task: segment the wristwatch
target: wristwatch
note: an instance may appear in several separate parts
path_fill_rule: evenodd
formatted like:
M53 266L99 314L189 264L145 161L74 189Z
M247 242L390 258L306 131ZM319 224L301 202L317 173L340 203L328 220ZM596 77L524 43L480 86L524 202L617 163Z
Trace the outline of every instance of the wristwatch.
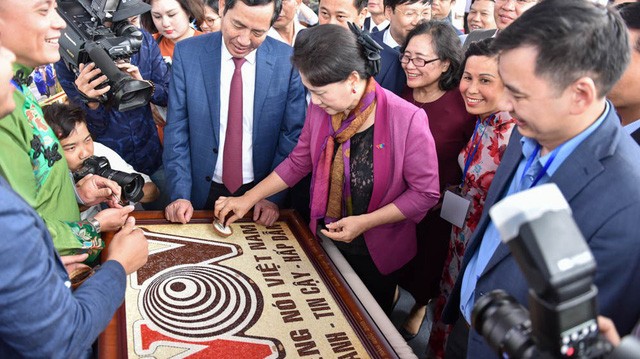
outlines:
M97 235L98 234L101 232L101 227L100 222L94 217L92 217L86 220L89 222L89 223L93 228Z

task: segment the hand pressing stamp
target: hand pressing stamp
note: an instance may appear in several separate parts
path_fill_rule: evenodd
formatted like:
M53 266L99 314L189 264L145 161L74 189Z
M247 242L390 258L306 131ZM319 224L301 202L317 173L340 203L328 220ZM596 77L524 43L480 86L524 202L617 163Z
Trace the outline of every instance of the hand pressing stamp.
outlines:
M222 237L227 237L233 234L233 229L229 226L225 226L220 222L216 219L214 219L213 224L213 228L216 233Z

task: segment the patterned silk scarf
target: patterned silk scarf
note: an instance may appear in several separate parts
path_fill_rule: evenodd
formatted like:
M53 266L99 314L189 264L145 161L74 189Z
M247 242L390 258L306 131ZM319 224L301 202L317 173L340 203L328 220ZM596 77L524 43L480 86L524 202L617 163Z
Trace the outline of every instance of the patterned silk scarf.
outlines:
M373 112L376 106L375 91L375 81L371 77L367 83L364 94L354 109L347 115L341 113L331 116L332 125L330 134L325 139L317 168L313 185L311 217L315 219L325 218L325 223L330 223L351 214L350 167L350 139ZM336 142L338 147L334 154Z

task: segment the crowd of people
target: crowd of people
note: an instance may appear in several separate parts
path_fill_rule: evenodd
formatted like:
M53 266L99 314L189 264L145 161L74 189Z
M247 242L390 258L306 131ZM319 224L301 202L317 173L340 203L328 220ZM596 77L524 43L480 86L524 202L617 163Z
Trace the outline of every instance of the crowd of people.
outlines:
M140 48L130 59L114 61L118 69L153 89L148 104L122 112L112 102L108 76L92 61L73 68L61 58L59 39L66 26L54 0L3 0L0 4L0 229L5 234L0 242L0 299L5 303L0 319L0 353L4 357L92 357L92 345L124 299L126 277L146 263L149 244L130 213L134 210L163 210L167 221L189 223L195 210L210 210L226 226L253 211L253 220L262 225L274 225L282 208L296 208L319 239L333 241L383 310L392 313L401 286L416 300L399 332L409 341L421 332L431 302L435 314L427 351L418 356L454 358L489 358L497 355L472 326L471 314L476 300L495 289L504 289L526 307L528 284L487 212L499 200L543 183L555 183L567 200L575 220L595 259L599 314L609 317L622 336L631 333L640 319L640 190L640 80L640 3L627 1L561 0L469 0L466 34L453 24L453 0L319 0L316 6L303 0L133 0L139 14L126 20L141 30ZM144 185L140 203L126 203L118 183L95 174L73 179L76 172L93 156L104 156L115 170L143 175ZM68 102L40 107L29 87L31 76L53 65ZM102 232L116 232L101 262Z

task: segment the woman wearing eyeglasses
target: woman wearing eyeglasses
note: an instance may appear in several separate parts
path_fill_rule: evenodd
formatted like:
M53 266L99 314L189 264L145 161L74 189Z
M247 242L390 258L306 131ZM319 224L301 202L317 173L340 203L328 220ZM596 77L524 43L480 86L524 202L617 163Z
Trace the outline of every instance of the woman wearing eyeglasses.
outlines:
M219 4L218 0L206 0L204 10L204 20L200 24L200 28L204 33L208 33L215 32L219 31L221 27L221 18L219 14Z
M407 87L403 93L403 98L426 111L430 128L435 140L438 160L441 194L447 186L458 184L462 175L457 162L458 155L473 133L474 125L473 118L467 113L463 99L458 89L458 72L462 58L461 44L456 33L448 23L443 21L421 22L409 33L404 47L401 51L400 61L407 77ZM440 217L439 206L430 211L422 222L418 224L417 236L419 245L417 255L402 272L400 276L400 285L412 294L416 301L401 331L406 339L411 339L418 333L426 315L426 306L429 300L439 295L439 285L444 261L446 257L451 229L451 224Z
M416 253L416 224L439 199L435 148L425 113L377 84L373 77L380 67L379 45L353 25L352 31L337 25L322 25L300 32L296 40L292 61L300 73L302 82L310 93L312 102L307 112L306 120L297 144L293 151L270 175L241 197L221 197L215 204L215 216L224 220L230 213L229 223L241 217L260 200L294 185L308 174L312 173L311 208L311 229L326 240L333 241L384 311L390 314L397 281L393 273L407 263Z

